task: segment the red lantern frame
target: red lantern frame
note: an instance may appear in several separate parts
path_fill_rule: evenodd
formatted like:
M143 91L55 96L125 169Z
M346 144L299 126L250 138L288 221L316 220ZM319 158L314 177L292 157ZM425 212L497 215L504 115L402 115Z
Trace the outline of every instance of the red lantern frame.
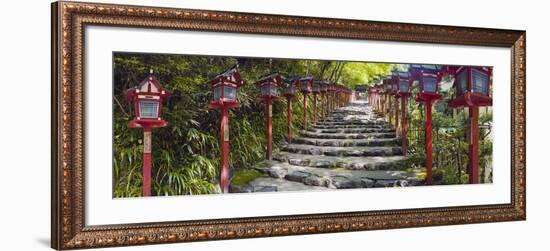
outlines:
M221 85L221 89L220 98L211 102L208 106L209 109L219 109L221 114L220 123L220 151L221 155L220 176L220 188L223 193L229 193L229 178L230 174L229 169L229 155L230 151L229 146L229 108L238 108L240 105L237 100L238 94L238 89L246 83L241 77L238 69L238 65L235 65L228 70L219 74L210 81L213 98L214 96L214 89ZM235 100L225 98L225 86L229 86L235 89Z
M266 158L268 160L272 160L272 101L279 99L278 95L272 95L272 88L277 88L282 85L282 80L281 76L277 73L273 73L262 78L255 83L260 89L260 90L266 86L269 88L269 93L267 94L260 93L257 99L259 101L266 102L266 114L265 112L266 120L266 137L267 141ZM276 94L279 92L276 90Z
M151 196L151 173L152 151L152 128L165 127L169 123L161 118L163 102L171 96L170 92L162 87L156 79L151 70L149 76L145 79L136 87L126 90L126 99L130 102L134 102L134 119L127 124L131 128L143 128L144 132L143 143L143 160L142 175L143 179L142 192L144 197ZM153 102L157 105L156 115L152 117L141 117L141 102Z

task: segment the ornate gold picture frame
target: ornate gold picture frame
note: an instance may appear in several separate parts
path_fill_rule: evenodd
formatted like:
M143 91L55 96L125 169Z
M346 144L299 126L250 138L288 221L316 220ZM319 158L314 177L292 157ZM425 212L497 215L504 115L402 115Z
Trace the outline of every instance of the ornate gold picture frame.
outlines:
M354 231L506 221L526 220L526 159L526 99L526 32L522 31L400 23L242 13L72 2L54 2L52 6L52 169L51 177L52 201L52 249L67 249L197 241ZM406 208L395 210L362 211L221 219L104 225L86 225L85 181L85 159L92 156L85 156L85 97L84 93L85 57L84 49L85 45L84 28L89 25L218 32L263 34L308 37L457 45L466 45L507 48L511 49L511 199L512 203L432 208Z

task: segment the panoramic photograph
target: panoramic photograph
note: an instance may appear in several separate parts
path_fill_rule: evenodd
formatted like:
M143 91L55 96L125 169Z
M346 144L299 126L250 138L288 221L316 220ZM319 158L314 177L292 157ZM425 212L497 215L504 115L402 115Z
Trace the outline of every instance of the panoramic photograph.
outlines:
M493 128L492 109L492 66L440 65L428 62L404 63L359 62L351 61L192 55L113 52L113 167L113 198L222 194L230 193L289 192L325 191L339 189L390 189L420 186L463 185L492 183Z

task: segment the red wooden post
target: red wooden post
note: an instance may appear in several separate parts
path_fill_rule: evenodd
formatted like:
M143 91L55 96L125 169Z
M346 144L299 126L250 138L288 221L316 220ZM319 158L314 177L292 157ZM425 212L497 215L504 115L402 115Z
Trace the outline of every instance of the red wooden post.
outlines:
M325 95L321 94L319 96L319 103L320 101L319 108L319 117L322 119L324 116L324 96Z
M324 105L325 103L325 117L329 115L330 111L329 113L329 94L325 94Z
M395 99L395 123L396 135L400 134L399 133L399 98L396 94Z
M389 104L388 103L389 115L389 122L390 126L392 125L393 111L392 107L393 108L391 96L390 97L388 93L387 97Z
M292 97L288 96L287 97L287 141L290 145L291 142L292 136Z
M317 95L315 92L313 95L313 124L315 127L316 123L316 121L317 115L316 117L317 109Z
M131 88L125 91L127 101L134 102L134 108L135 116L133 120L128 123L129 128L143 128L144 133L143 144L143 159L142 178L143 176L142 190L143 196L151 196L151 171L152 149L152 128L166 127L169 123L161 118L162 108L162 102L172 94L166 89L162 88L154 76L151 69L150 75L140 83L137 87Z
M479 114L479 107L475 106L469 107L470 129L470 133L469 138L470 136L469 153L469 180L470 184L479 184L479 144L478 140L479 136L478 120Z
M426 176L427 185L432 185L432 100L428 100L425 104L426 108L426 119L425 130L426 152L426 168L427 178Z
M152 150L152 131L150 127L144 127L144 140L143 161L143 186L142 188L143 192L143 196L151 196L151 168L152 154L151 156Z
M220 182L220 186L223 193L229 192L229 165L228 167L229 156L229 112L228 108L224 107L220 108L221 112L220 129L221 155L221 161Z
M304 119L303 126L304 128L302 129L306 130L307 128L307 94L305 93L303 93L303 107Z
M266 159L268 160L272 160L272 99L267 99L266 102L266 128L267 148Z
M381 111L383 116L385 117L385 95L381 95Z
M407 98L406 94L401 96L402 100L401 121L401 132L402 145L401 147L402 153L405 157L407 154L407 123L406 112L407 102Z

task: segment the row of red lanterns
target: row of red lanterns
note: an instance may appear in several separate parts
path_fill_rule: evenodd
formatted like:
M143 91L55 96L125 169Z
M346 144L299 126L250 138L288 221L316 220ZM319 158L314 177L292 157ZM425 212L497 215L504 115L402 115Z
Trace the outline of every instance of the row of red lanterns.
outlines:
M266 103L266 119L267 159L271 159L272 145L272 102L279 98L279 87L282 87L283 94L288 100L288 132L287 139L290 144L292 123L291 114L291 100L298 90L304 94L304 112L306 109L306 96L311 93L314 97L314 124L316 120L316 109L317 95L328 97L325 103L327 112L335 107L349 102L349 98L341 98L351 94L350 90L343 86L329 83L325 81L316 81L311 77L285 79L277 73L261 77L256 83L260 90L258 100ZM152 151L151 138L152 128L168 126L168 122L162 119L162 104L172 94L167 90L163 89L151 71L148 77L137 86L126 90L126 97L129 102L133 102L134 110L134 119L127 125L132 128L144 128L143 181L143 196L151 196L151 167ZM212 100L208 107L210 109L219 109L221 114L220 125L220 143L221 153L220 186L224 193L229 191L229 109L241 107L238 101L238 89L246 82L241 78L237 65L229 69L219 74L210 81L212 94ZM305 112L304 125L307 126L307 117Z
M327 96L332 102L325 101L327 112L337 106L344 105L346 99L338 98L335 95L342 94L347 97L351 94L351 90L343 86L329 83L325 81L316 81L311 77L298 78L300 77L284 78L279 73L273 73L260 78L256 83L260 91L257 101L265 102L266 130L266 159L272 160L272 103L280 98L279 89L281 87L283 96L287 98L287 140L290 144L292 135L292 107L291 102L297 91L302 92L304 99L304 111L307 109L307 96L311 93L314 97L313 99L314 105L313 109L314 123L316 122L316 113L317 95ZM228 109L238 107L237 95L238 89L245 82L241 79L237 65L229 70L215 77L211 82L211 86L213 95L213 99L209 107L211 109L220 109L221 113L220 127L221 145L221 164L220 187L225 194L229 191L229 168L228 164L229 152L229 144ZM307 112L304 113L304 127L307 127Z
M470 183L479 183L479 167L478 126L479 106L492 106L492 99L490 95L490 90L492 79L492 68L476 66L457 66L447 65L443 66L422 64L411 64L408 71L394 71L391 76L383 80L378 84L368 89L370 104L374 105L375 109L385 116L389 115L389 123L392 124L393 113L391 97L395 96L395 122L396 132L399 133L399 97L402 103L401 122L402 153L407 154L406 109L406 102L411 93L411 89L414 82L418 82L419 91L416 98L417 102L425 103L426 113L425 135L426 139L426 157L427 183L432 184L432 124L431 113L432 105L440 99L439 89L444 75L454 76L455 98L448 103L449 108L469 108L469 124L470 128L468 137L469 149L469 165Z

